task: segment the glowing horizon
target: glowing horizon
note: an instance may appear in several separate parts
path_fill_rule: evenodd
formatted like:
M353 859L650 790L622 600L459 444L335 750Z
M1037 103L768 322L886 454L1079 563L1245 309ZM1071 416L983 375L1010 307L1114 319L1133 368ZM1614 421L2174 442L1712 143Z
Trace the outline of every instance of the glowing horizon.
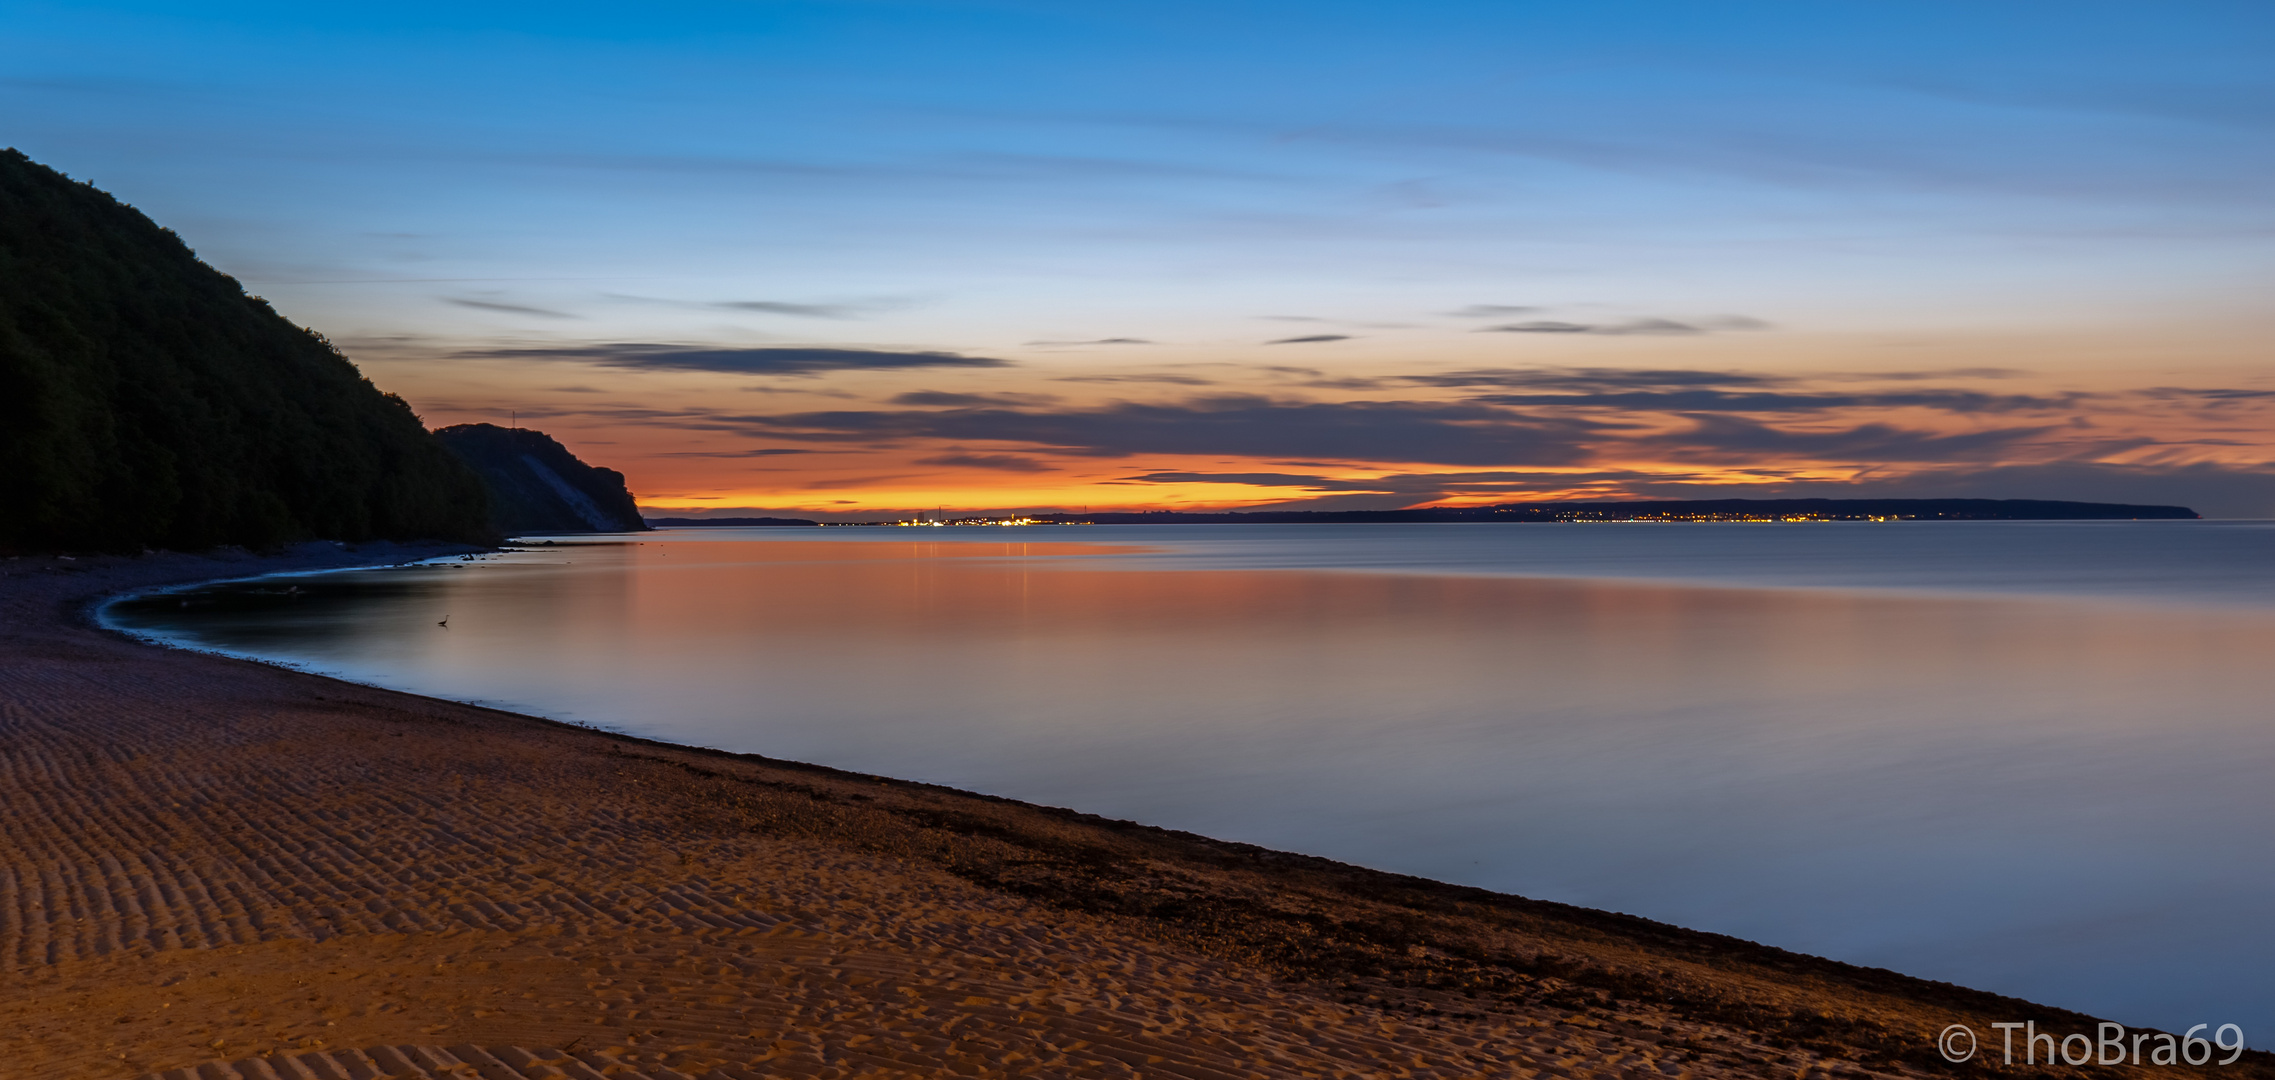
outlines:
M520 417L592 462L621 470L649 510L873 515L914 509L1349 508L1601 497L1980 496L2190 504L2212 515L2275 516L2275 320L2263 298L2275 257L2275 88L2266 72L2275 14L2230 4L1994 10L1964 5L1685 5L1657 2L1589 6L908 4L370 7L87 5L14 13L0 101L21 150L144 209L289 317L320 330L434 426Z

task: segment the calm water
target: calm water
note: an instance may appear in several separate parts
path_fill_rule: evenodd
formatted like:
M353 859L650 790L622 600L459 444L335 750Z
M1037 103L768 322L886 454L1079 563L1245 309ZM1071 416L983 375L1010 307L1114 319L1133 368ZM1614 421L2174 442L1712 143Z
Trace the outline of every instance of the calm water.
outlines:
M1459 525L697 530L612 538L466 563L273 579L114 604L115 625L394 687L611 726L651 736L947 784L1677 923L2169 1028L2238 1022L2261 1047L2275 1041L2275 922L2275 528L2262 522L1828 525Z

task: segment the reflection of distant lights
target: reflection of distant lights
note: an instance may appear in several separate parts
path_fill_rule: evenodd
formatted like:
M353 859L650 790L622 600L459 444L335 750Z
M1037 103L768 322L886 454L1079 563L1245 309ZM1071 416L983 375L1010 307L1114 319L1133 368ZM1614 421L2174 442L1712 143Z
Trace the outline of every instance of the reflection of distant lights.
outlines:
M1061 522L1045 521L1029 517L1020 517L995 519L974 517L949 520L935 520L907 519L895 521L889 524L901 527L994 527L1072 524L1076 522Z

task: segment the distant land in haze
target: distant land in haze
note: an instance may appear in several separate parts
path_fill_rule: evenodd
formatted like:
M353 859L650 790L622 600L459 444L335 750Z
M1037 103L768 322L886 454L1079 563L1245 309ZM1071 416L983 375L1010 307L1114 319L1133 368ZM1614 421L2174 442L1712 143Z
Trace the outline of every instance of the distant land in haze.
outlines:
M821 522L809 519L769 517L730 517L708 518L660 517L646 520L648 525L655 528L694 527L796 527L819 526Z
M1480 507L1437 507L1376 511L1261 511L1242 513L1202 513L1164 512L1034 516L1040 521L1086 521L1101 524L1181 523L1486 522L1901 520L2076 520L2197 519L2200 515L2184 507L2031 500L1949 499L1729 499L1698 501L1573 502L1514 503Z
M0 548L35 550L198 550L229 544L260 547L308 539L485 539L488 510L480 479L430 435L405 401L374 386L321 335L293 324L197 257L178 236L107 194L8 150L0 152Z
M446 427L435 432L434 437L479 474L488 492L490 528L502 535L547 532L610 532L647 530L621 472L586 464L545 432L477 423Z
M2187 507L2011 499L1801 499L1767 500L1730 499L1699 501L1574 502L1530 502L1478 507L1446 507L1353 511L1268 511L1201 513L1174 511L1028 515L1028 519L1043 524L1286 524L1321 523L1723 521L2051 520L2194 520L2201 516ZM654 527L806 526L820 524L811 520L767 517L649 518ZM840 524L888 524L884 522L848 522Z

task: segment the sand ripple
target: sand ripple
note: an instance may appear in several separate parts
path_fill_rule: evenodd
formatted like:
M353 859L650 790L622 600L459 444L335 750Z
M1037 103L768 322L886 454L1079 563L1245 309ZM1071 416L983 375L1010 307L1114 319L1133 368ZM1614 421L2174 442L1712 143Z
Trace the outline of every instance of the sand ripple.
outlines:
M1586 912L1561 925L1534 909L1388 896L1389 878L934 789L689 751L121 641L58 617L63 600L144 580L217 574L211 566L180 558L10 567L0 594L0 1072L10 1077L272 1080L852 1077L1631 1077L1863 1075L1847 1053L1697 1017L1700 1009L1832 1031L1885 1031L1794 1005L1838 966L1771 958L1735 976L1738 946ZM1903 1016L1904 1030L1940 1021L1933 1010Z

